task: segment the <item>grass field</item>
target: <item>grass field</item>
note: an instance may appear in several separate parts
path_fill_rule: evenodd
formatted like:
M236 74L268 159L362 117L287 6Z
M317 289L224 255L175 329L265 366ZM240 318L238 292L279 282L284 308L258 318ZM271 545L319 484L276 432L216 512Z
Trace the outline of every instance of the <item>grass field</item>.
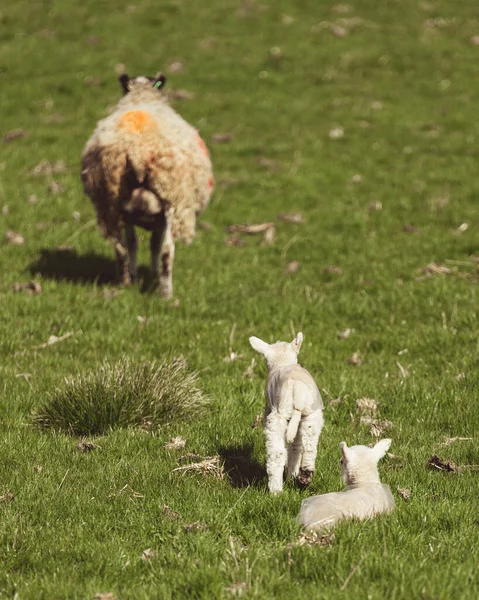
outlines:
M315 0L108 1L4 0L0 10L1 135L21 129L0 142L0 432L0 597L21 600L92 599L100 592L122 600L186 598L341 598L450 600L479 598L476 542L479 538L478 475L470 465L478 465L478 196L479 128L477 116L479 28L478 1L352 0L347 5ZM96 230L94 210L80 188L80 151L97 122L122 94L115 75L122 63L131 75L167 72L169 88L188 90L194 98L175 101L174 107L200 130L212 153L217 187L192 246L177 245L174 301L162 301L142 283L123 290L116 287L113 251ZM170 425L154 433L133 429L115 430L94 440L98 447L87 454L77 451L78 438L33 427L32 414L65 379L124 356L141 361L183 355L213 403L207 417ZM289 339L300 329L305 337L299 360L314 375L325 401L325 427L320 439L316 473L309 491L300 491L288 483L279 498L267 493L263 433L251 425L262 410L266 369L247 342L251 334L267 340ZM379 465L383 481L391 486L398 506L394 514L368 522L341 524L328 545L297 545L299 530L295 522L302 497L340 489L339 442L369 443L375 440L355 408L362 396L378 400L380 420L391 421L392 455ZM187 453L219 458L228 473L225 478L172 472ZM242 246L228 244L228 224L275 222L277 238L268 247L259 236L241 236ZM425 468L433 453L462 467L450 474ZM142 277L147 282L149 257L146 232L140 232ZM13 285L38 281L43 293L14 292ZM176 435L186 438L184 450L167 450L164 443ZM31 174L41 161L56 165L58 173ZM276 215L300 212L304 223L283 222ZM22 234L24 244L7 243L6 231ZM213 143L216 133L232 134L229 143ZM398 487L411 490L409 503L397 494ZM363 362L355 367L347 361L357 351ZM292 260L300 263L296 273L285 272ZM51 335L65 338L53 345L45 345ZM345 327L352 331L345 340L337 336ZM251 377L244 375L255 356Z

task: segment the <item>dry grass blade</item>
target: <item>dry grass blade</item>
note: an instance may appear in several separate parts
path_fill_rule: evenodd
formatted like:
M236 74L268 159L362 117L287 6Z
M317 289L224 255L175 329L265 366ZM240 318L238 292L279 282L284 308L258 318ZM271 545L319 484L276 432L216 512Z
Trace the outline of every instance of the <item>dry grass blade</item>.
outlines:
M281 167L277 160L266 158L268 157L261 156L256 159L256 162L261 166L267 169L271 172L278 172Z
M190 100L194 98L194 94L184 89L170 89L165 90L165 94L168 100L174 101L179 100Z
M74 333L72 332L68 332L61 336L52 335L48 338L47 342L44 343L33 347L35 349L43 349L49 346L53 345L57 343L65 340L74 335Z
M206 457L201 461L180 466L175 468L172 472L193 473L199 473L205 476L210 476L214 478L221 479L225 477L224 467L220 460L220 456L215 456L211 457Z
M474 438L470 437L453 437L451 438L446 438L445 441L437 445L437 447L447 447L454 443L458 441L470 441Z
M347 360L348 363L354 366L360 366L362 363L362 359L359 353L360 352L354 352Z
M11 502L15 499L15 495L11 492L9 491L4 495L0 496L0 502Z
M42 293L42 287L40 283L35 281L31 281L27 283L20 283L18 282L13 285L12 288L14 292L23 292L29 295L37 295Z
M285 269L285 273L288 274L293 274L297 272L301 266L299 261L295 260L288 262L286 267Z
M297 212L291 212L289 213L282 213L277 215L277 219L284 222L290 223L301 224L305 223L305 219L301 213Z
M430 276L430 275L439 274L449 274L451 273L451 269L443 265L441 265L434 263L429 263L429 264L422 268L421 271L424 274Z
M227 232L232 233L259 234L263 233L272 228L274 228L274 224L270 222L264 222L266 223L252 224L237 224L231 225L226 228Z
M213 143L221 144L228 143L232 140L233 136L231 133L216 133L212 135L211 139Z
M262 243L263 246L269 246L273 245L276 235L276 230L274 226L269 228L264 232L264 235Z
M247 583L240 581L234 581L231 585L226 587L225 590L227 592L234 596L240 596L245 592L246 592L248 588Z
M328 266L323 269L323 271L325 274L334 275L341 275L343 274L343 270L338 266Z
M256 416L252 425L252 429L254 429L262 425L263 419L263 414L261 413L257 415Z
M9 230L8 230L5 235L6 235L7 242L13 245L23 245L25 242L25 238L20 234L16 232Z
M26 136L27 134L26 130L20 129L15 129L4 134L2 140L3 138L3 142L8 143L15 140L20 139Z

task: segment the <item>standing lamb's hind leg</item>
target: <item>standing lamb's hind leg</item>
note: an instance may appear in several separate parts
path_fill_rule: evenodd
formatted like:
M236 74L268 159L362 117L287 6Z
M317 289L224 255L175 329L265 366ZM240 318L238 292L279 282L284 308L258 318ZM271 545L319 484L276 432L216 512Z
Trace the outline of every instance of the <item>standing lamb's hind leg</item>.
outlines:
M288 475L294 478L297 477L300 469L302 454L302 446L301 431L299 428L295 438L288 448Z
M317 452L318 441L323 425L323 419L322 410L319 409L301 421L299 428L299 432L302 442L302 452L301 467L299 471L298 480L299 486L306 487L311 483L315 468L315 463Z
M161 268L159 284L159 296L166 298L171 298L173 290L172 274L175 250L175 246L172 234L172 213L169 211L165 211L165 226L161 249Z
M138 243L134 227L131 225L126 225L125 230L125 234L128 251L129 259L129 271L131 280L134 281L137 277L137 257Z
M276 412L272 411L266 419L265 431L267 463L268 485L270 492L275 493L281 492L283 488L283 474L287 459L287 453L285 441L285 437L287 424L285 419Z
M131 281L128 264L128 253L127 249L123 244L121 240L121 235L119 235L117 239L114 240L114 245L117 263L119 274L120 284L126 286L130 285Z

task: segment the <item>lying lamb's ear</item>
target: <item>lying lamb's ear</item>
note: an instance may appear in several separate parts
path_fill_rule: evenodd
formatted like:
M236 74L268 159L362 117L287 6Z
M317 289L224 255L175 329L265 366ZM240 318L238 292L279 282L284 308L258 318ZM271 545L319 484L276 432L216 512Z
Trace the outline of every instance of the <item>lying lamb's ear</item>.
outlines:
M385 455L391 444L392 440L390 439L383 439L376 443L373 449L376 455L378 461L379 460Z
M153 85L153 89L158 89L163 88L166 82L166 76L162 73L161 72L156 75Z
M340 444L341 457L345 463L347 460L347 453L348 447L346 443L347 442L342 441Z
M269 344L256 337L252 336L248 339L250 343L253 348L254 349L261 354L265 355L268 351L269 347Z
M300 348L302 344L303 339L303 335L300 331L295 338L291 343L291 345L296 354L299 354Z
M123 73L118 78L124 92L126 95L129 91L129 81L130 79L128 75L129 74Z

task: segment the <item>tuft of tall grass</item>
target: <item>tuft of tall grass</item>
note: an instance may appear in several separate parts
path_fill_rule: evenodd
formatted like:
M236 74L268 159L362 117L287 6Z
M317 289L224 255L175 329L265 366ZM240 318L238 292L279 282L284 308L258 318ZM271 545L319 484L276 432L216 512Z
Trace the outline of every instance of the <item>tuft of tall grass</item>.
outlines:
M183 357L175 358L161 362L135 362L124 356L112 365L106 359L98 369L72 378L66 378L64 386L55 390L33 416L34 423L43 428L67 432L73 435L86 435L99 434L113 428L124 428L130 426L137 426L150 429L156 429L173 421L188 420L201 414L208 406L209 400L198 386L198 373L188 370L186 361Z

